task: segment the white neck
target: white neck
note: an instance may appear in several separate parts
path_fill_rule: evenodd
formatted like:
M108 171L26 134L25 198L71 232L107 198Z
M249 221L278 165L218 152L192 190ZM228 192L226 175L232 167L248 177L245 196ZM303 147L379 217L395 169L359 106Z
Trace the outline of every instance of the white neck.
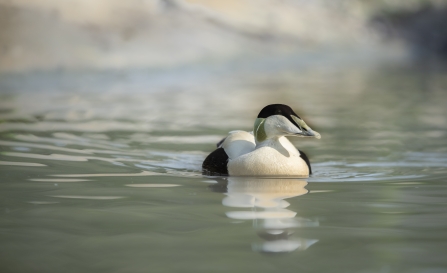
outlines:
M256 148L258 148L268 146L277 145L279 142L279 138L283 137L281 136L277 136L275 137L269 138L263 141L256 141Z

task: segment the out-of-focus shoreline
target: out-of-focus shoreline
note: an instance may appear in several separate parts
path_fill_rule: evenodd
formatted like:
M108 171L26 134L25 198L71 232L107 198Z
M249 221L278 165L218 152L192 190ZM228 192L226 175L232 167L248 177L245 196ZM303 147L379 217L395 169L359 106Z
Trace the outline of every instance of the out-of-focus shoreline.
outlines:
M384 51L384 55L390 54L390 50L403 50L399 43L383 44L378 33L368 24L371 16L383 3L373 5L356 1L282 1L276 4L267 0L257 1L208 1L192 0L98 1L85 1L81 0L64 2L48 0L42 1L15 0L0 2L0 72L53 71L63 70L151 68L169 69L194 64L222 63L235 58L262 59L266 56L279 56L317 54L326 48L338 55L337 49L363 51L367 54L371 49ZM418 1L411 4L400 3L395 6L409 9Z

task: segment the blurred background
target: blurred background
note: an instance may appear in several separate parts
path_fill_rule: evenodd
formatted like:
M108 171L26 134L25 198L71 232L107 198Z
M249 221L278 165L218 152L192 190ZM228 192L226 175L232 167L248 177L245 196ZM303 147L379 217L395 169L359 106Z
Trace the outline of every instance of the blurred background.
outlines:
M342 121L333 115L342 111L351 116L362 109L347 106L371 107L371 112L387 112L396 100L403 109L418 102L421 95L425 98L426 106L418 105L428 115L432 115L435 108L440 117L423 119L440 126L447 126L443 108L432 107L434 103L440 103L445 96L445 65L447 58L447 1L443 0L231 0L225 1L203 0L72 0L62 1L0 0L0 60L1 130L72 130L104 132L134 130L146 132L170 130L213 130L221 135L236 128L250 129L253 118L263 106L273 103L291 104L301 116L312 111L312 121L334 128ZM404 114L399 111L386 121L404 119ZM363 124L377 117L369 116Z
M44 0L0 0L0 272L149 272L233 272L331 272L337 267L342 272L446 272L447 185L447 0ZM288 104L314 129L322 134L322 140L291 138L292 142L309 156L314 174L306 181L299 181L289 188L283 181L272 181L264 188L257 182L230 180L230 186L200 175L202 161L228 132L238 129L251 131L255 117L264 106L274 103ZM227 199L242 194L250 200L276 190L275 202L265 201L287 211L288 223L281 218L264 221L251 212L257 206L248 207L248 201L230 204ZM288 253L282 256L265 256L257 252ZM245 214L238 205L242 204L249 212Z
M362 132L362 140L371 139L380 132L401 133L396 139L405 143L398 151L428 151L443 149L427 138L415 142L412 138L426 136L443 139L447 125L446 95L447 83L447 1L443 0L231 0L225 1L203 0L72 0L62 1L0 0L0 130L7 139L10 133L22 132L50 136L68 132L76 134L101 133L112 142L129 143L140 149L160 147L176 150L209 151L214 143L229 131L236 129L250 130L254 118L263 106L273 103L289 104L318 131L326 131L327 140L317 145L338 145L347 141L347 135L339 128L352 128L350 138ZM200 157L186 169L200 170ZM318 158L319 149L309 151ZM305 140L302 144L312 146L313 142ZM329 156L326 149L322 162ZM185 135L191 137L187 140L179 138ZM181 146L172 146L177 141Z
M209 0L131 0L127 1L109 0L69 0L65 1L47 0L36 1L28 0L0 0L0 71L4 73L51 70L108 69L147 68L162 69L173 69L194 64L219 65L240 60L262 60L274 57L287 59L297 54L303 55L326 62L333 59L369 59L408 58L413 57L438 59L447 55L447 2L443 0L293 0L231 0L227 1Z

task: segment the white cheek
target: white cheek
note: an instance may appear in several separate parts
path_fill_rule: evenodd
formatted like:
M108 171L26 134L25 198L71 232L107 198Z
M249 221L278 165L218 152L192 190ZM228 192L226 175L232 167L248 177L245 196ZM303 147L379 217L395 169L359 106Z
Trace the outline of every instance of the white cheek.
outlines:
M278 117L277 124L277 128L278 132L280 132L284 134L288 134L292 132L295 133L298 129L297 127L290 122L287 118L283 117Z
M282 136L300 133L302 132L284 116L270 116L270 117L266 119L264 126L266 133L269 138L273 136Z
M282 116L280 116L279 119L280 119L279 126L279 131L280 131L285 134L296 134L301 133L301 130L298 128L293 124L286 118Z

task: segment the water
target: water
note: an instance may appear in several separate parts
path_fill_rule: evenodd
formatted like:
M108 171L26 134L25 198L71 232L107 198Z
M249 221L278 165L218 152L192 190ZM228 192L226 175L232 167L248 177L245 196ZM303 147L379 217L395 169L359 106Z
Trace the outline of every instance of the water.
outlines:
M421 70L404 66L382 66L364 67L315 67L310 69L294 66L274 70L253 68L252 72L234 71L234 67L211 71L207 67L187 68L178 71L72 72L33 73L18 75L3 75L0 108L0 266L3 272L379 272L447 272L447 106L447 77L443 70ZM258 110L270 103L290 104L310 126L322 134L322 139L292 139L310 158L315 173L308 179L213 178L200 175L201 162L227 132L236 129L250 130Z

